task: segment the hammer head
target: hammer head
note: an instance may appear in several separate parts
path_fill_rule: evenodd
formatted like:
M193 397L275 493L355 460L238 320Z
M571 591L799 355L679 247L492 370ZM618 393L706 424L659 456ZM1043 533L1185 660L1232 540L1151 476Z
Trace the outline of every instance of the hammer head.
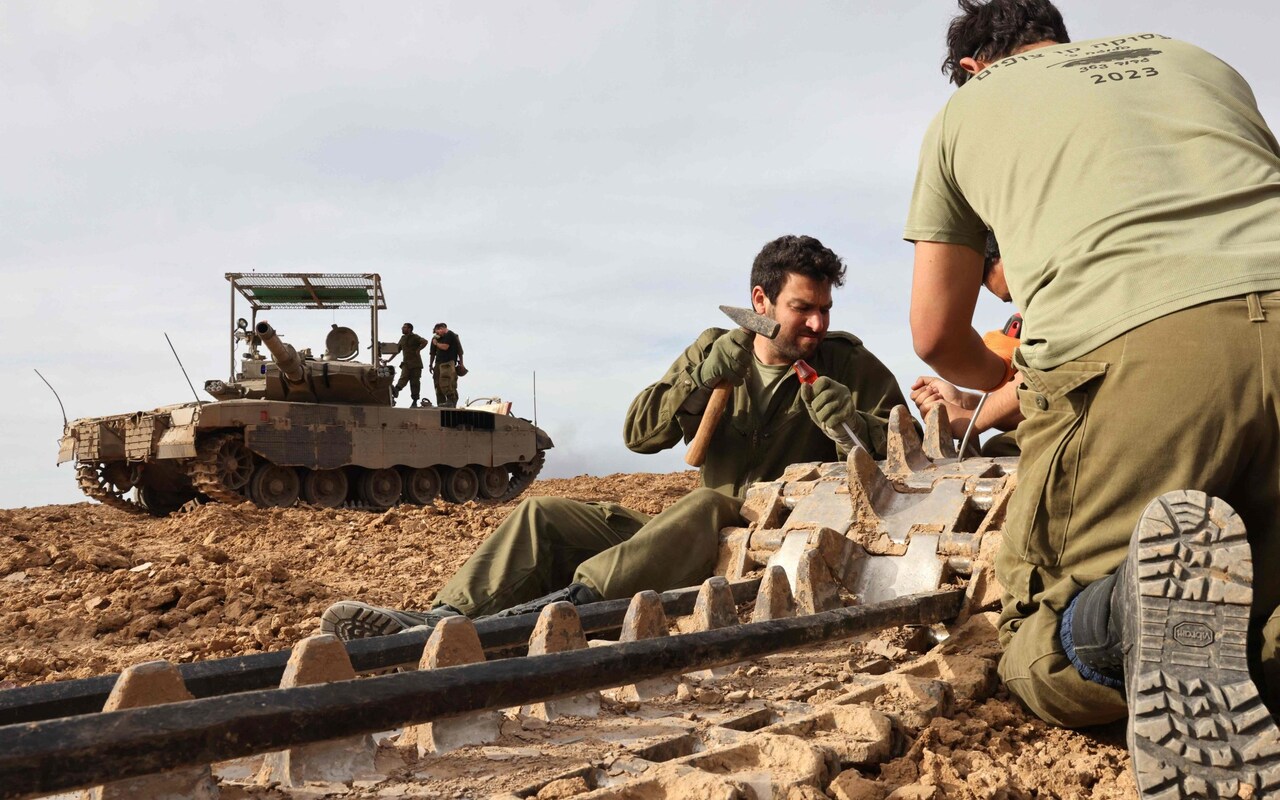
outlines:
M719 309L738 325L746 330L769 339L774 339L779 331L780 325L777 321L756 312L752 309L720 305Z

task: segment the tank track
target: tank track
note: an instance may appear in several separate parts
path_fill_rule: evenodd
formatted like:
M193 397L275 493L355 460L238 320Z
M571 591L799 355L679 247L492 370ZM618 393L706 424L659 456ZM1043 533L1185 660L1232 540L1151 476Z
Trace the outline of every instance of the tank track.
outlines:
M539 450L533 459L529 463L517 465L513 469L513 476L506 492L498 498L495 502L505 502L514 499L527 489L537 477L545 463L545 450Z
M101 467L94 463L82 462L77 465L77 483L84 494L104 505L133 514L147 514L147 510L126 497L108 490L101 479Z
M218 473L217 454L223 443L231 439L240 438L238 433L228 432L210 436L199 444L196 457L187 465L187 472L195 489L216 502L231 505L247 502L246 498L237 492L226 487Z
M532 764L521 756L491 771L521 773L518 784L505 777L508 792L531 797L555 782L558 795L613 800L642 796L786 796L797 786L815 791L793 792L795 796L840 796L869 780L885 793L900 788L901 778L875 779L880 766L908 751L917 755L940 740L931 720L950 717L991 696L997 686L994 635L990 620L975 615L999 605L999 588L972 584L966 613L976 624L949 629L954 637L938 647L935 627L916 627L912 644L895 654L839 639L818 647L813 641L770 657L744 659L718 673L696 672L670 682L623 686L611 703L627 705L625 717L616 705L597 722L576 722L574 739L520 725L520 734L497 732L496 748L530 748L526 733L537 743L537 776L525 777ZM733 591L737 580L761 565L745 550L751 536L770 541L790 521L846 525L872 543L893 521L877 503L889 481L877 463L854 459L842 463L797 465L780 480L756 486L748 500L756 519L748 529L725 529L743 545L731 585L719 576L696 590L675 590L689 602L678 610L661 595L658 612L634 601L623 622L636 634L666 638L670 633L727 636L743 620L738 608L755 596L751 621L776 626L847 604L844 596L827 597L819 590L847 579L834 571L838 566L907 555L860 555L828 526L826 536L798 530L804 553L785 555L800 566L792 584L780 563L766 571L770 590ZM929 560L944 555L975 560L969 570L980 585L989 573L978 569L983 537L1000 538L1011 482L1008 475L992 476L993 461L921 465L907 439L915 429L904 419L891 434L891 452L899 453L897 480L919 487L915 497L950 497L946 511L923 505L911 513L911 525L936 522L944 528L976 527L983 535L955 529L945 543L926 541ZM429 780L440 764L445 775L455 775L455 764L474 764L474 751L424 754L408 730L397 742L414 762L411 781ZM602 610L598 605L544 627L540 642L578 640L603 630L581 624ZM643 709L651 702L655 718L669 718L675 706L686 716L671 726L648 725L631 729L632 703ZM540 452L512 476L508 489L525 489L543 466ZM579 659L568 685L587 674L581 651L533 656L537 659ZM547 696L553 704L567 692L565 682L551 681ZM384 787L405 793L406 775L400 770ZM486 631L471 629L466 646L487 641ZM686 617L692 609L693 617L672 631L666 615ZM518 618L477 623L494 631ZM937 481L938 474L966 478L963 491L956 480ZM782 551L784 536L780 536L766 551ZM677 636L662 651L682 650ZM514 673L526 674L514 661L503 660ZM477 685L459 681L459 693ZM525 631L540 627L526 617ZM521 709L523 719L542 712ZM769 680L749 681L758 672Z

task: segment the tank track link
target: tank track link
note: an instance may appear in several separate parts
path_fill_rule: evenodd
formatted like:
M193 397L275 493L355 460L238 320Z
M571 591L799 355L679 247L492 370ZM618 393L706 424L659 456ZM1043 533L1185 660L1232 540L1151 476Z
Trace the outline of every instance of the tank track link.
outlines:
M1129 746L1142 798L1236 798L1243 782L1259 797L1271 797L1280 789L1280 734L1250 677L1245 656L1253 573L1250 548L1242 521L1229 505L1195 490L1167 493L1146 507L1130 546L1130 591L1136 591L1136 615L1129 623L1139 625L1126 665L1130 709Z
M83 494L104 505L133 514L148 514L146 510L138 504L120 494L110 491L106 486L101 477L101 468L98 464L86 462L77 464L77 482Z
M495 502L505 502L516 498L530 486L542 469L545 463L545 451L540 449L530 462L514 466L512 478L506 491L498 498Z
M199 444L196 457L187 464L187 472L195 489L216 502L232 505L248 502L246 498L238 492L227 487L219 473L217 455L222 445L227 441L240 438L238 433L228 432L210 436Z

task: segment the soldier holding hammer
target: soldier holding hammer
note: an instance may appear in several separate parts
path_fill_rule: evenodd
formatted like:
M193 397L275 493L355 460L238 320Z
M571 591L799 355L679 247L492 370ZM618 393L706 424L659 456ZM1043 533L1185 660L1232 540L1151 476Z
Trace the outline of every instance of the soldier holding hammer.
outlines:
M883 458L889 410L905 402L892 373L851 334L828 331L833 289L844 284L843 260L812 236L784 236L767 244L753 262L750 297L754 311L777 323L774 338L718 328L706 329L673 363L661 379L642 390L632 403L624 425L624 441L633 452L655 453L692 439L714 389L724 383L732 387L728 409L712 430L701 474L703 486L654 517L608 502L585 503L556 497L526 499L438 593L430 612L399 611L346 600L324 611L322 629L346 639L394 633L462 613L469 617L534 613L554 601L585 603L698 584L713 573L721 528L740 524L741 494L751 482L775 479L793 462L837 460L849 429ZM822 377L811 385L802 385L791 367L800 358L810 363Z

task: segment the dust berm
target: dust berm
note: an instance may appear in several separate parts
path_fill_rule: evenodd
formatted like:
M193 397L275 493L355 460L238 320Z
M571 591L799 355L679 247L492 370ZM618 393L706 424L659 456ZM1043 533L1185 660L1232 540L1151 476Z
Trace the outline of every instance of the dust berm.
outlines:
M396 508L381 514L355 510L268 509L208 504L160 520L84 503L0 511L0 689L116 672L130 665L156 659L185 662L282 649L315 632L324 607L344 597L404 608L425 608L448 577L516 506L473 504ZM329 797L474 797L505 796L570 797L591 787L585 765L612 776L647 769L649 762L628 760L618 732L668 718L704 734L739 703L785 708L835 699L885 673L931 675L938 654L917 630L897 630L753 661L711 681L685 680L677 694L642 704L605 700L599 719L560 718L549 723L508 715L499 742L421 759L378 757L388 778L356 782ZM1083 732L1059 730L1038 721L989 678L996 651L991 617L977 617L942 646L981 666L978 676L950 675L955 700L934 716L920 713L921 697L886 690L872 705L904 722L896 757L787 790L787 797L880 798L1136 798L1120 724ZM696 486L696 472L674 474L638 474L537 481L527 493L620 503L655 514ZM284 789L236 782L223 772L223 797L288 797ZM686 796L700 796L692 783Z

